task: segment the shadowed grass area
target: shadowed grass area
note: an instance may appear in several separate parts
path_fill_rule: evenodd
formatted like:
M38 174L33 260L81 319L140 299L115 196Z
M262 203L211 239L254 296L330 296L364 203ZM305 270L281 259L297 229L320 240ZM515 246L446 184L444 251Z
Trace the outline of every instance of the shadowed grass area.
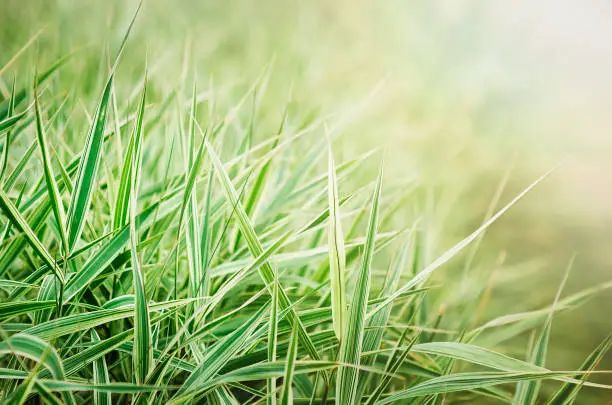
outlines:
M452 7L359 4L247 1L236 4L150 1L141 5L118 2L87 4L68 1L21 3L8 1L0 35L0 140L3 145L0 205L0 397L7 403L244 403L435 404L450 403L579 404L608 398L612 388L605 360L611 341L604 312L591 313L593 331L555 334L556 324L580 329L585 306L610 292L611 281L581 279L580 255L561 245L552 256L538 249L550 242L545 226L556 217L538 214L536 200L549 200L561 174L556 157L534 160L541 147L522 145L528 135L509 140L508 134L535 131L535 121L514 122L503 115L500 103L524 118L541 106L538 88L527 88L518 74L501 81L492 60L476 50L486 48L486 40L465 26L488 26L485 8L468 2L463 13ZM569 268L563 278L548 268ZM452 45L470 43L461 53Z

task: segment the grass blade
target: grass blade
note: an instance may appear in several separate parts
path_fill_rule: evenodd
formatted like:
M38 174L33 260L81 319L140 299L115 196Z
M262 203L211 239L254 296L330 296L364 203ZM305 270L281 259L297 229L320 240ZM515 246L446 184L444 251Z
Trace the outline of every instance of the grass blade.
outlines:
M552 324L553 317L560 299L561 294L566 283L575 258L574 256L567 267L566 271L557 291L553 304L550 310L544 326L534 346L530 361L536 366L543 367L545 364ZM535 405L541 386L541 381L536 380L518 384L517 391L514 398L514 404L527 405Z
M119 255L130 241L130 227L126 225L117 233L101 248L84 263L79 271L70 278L66 285L64 295L64 303L68 303L72 299L78 294L88 287L90 283L112 263ZM154 212L156 207L152 206L140 214L135 220L135 224L136 230L140 228Z
M143 124L146 95L146 78L145 76L143 89L135 123L130 139L122 167L121 176L115 206L113 225L115 230L120 229L128 223L129 211L129 201L133 180L133 174L134 156L140 156L142 151L138 150L142 145L142 139L143 133L142 128Z
M141 5L139 4L121 44L99 102L87 137L82 155L78 168L76 183L72 194L68 211L68 241L70 253L74 248L81 235L94 190L94 184L101 158L103 144L105 136L104 130L109 108L109 102L115 70Z
M63 365L61 358L55 349L46 342L39 338L26 334L17 334L0 343L0 354L14 354L22 356L42 364L46 367L55 379L60 381L65 379L65 375ZM68 404L75 404L74 400L70 392L66 392L62 394L64 401Z
M338 368L336 388L336 399L338 403L350 405L359 403L360 398L357 397L358 369L361 357L368 298L370 287L372 258L375 246L375 238L377 230L382 178L382 165L378 175L373 196L363 256L352 300L350 306L346 329L341 341L338 359L343 364Z
M587 372L572 377L578 380L582 381L586 379L591 371L595 368L604 356L610 349L612 345L612 334L609 334L587 358L579 369L582 372ZM573 404L580 390L584 384L578 384L571 382L567 382L548 400L547 405L569 405Z
M0 189L0 207L15 227L24 233L26 240L43 261L54 273L63 284L64 277L61 272L56 267L55 262L47 250L38 238L34 232L3 190Z
M27 110L20 113L12 115L0 121L0 133L1 133L8 130L14 126L17 122L27 114ZM14 103L14 98L13 101Z
M272 362L276 361L277 353L277 340L278 318L278 308L279 288L278 271L276 267L274 269L274 278L272 290L272 298L270 318L268 330L268 345L267 358L268 362ZM277 402L276 391L277 386L275 377L267 380L267 395L266 400L268 405L276 405Z
M241 231L242 232L252 256L257 257L261 255L264 250L246 213L238 197L238 195L221 162L211 147L206 140L206 147L220 182L231 205L235 207ZM298 325L298 330L300 342L308 351L311 357L316 360L320 359L318 352L311 341L308 333L303 326L294 308L293 309L289 299L283 289L279 287L279 303L282 309L291 308L288 315L290 323ZM267 260L259 269L259 273L266 284L273 284L274 276L274 271Z
M137 384L143 384L152 366L153 354L152 349L151 328L149 311L146 293L144 275L141 270L137 247L138 239L136 223L137 209L137 198L140 182L142 155L142 120L138 126L137 125L131 166L132 172L130 186L130 194L129 205L130 211L129 220L130 247L132 268L133 286L135 296L134 333L133 366ZM141 107L144 107L145 89L143 91ZM139 111L140 119L143 111Z
M177 395L168 405L182 403L215 376L224 365L230 359L239 351L247 345L255 330L261 322L264 314L267 309L267 305L261 308L246 322L232 333L219 341L215 345L208 349L203 360L199 364L197 369L193 371L178 392Z
M35 150L37 142L35 140L21 157L19 161L15 166L13 170L9 173L5 182L4 183L4 188L9 191L14 185L17 180L18 176L22 173L28 162Z
M237 382L254 381L259 381L271 378L276 378L283 377L285 373L285 362L276 362L272 363L264 362L265 363L254 364L229 372L207 381L202 381L202 386L192 395L201 395L219 385ZM308 374L318 372L324 372L337 367L337 363L329 361L296 361L295 366L294 374ZM180 402L172 401L167 405L175 405Z
M42 119L37 87L34 91L35 106L37 137L41 153L46 184L48 193L52 208L57 224L59 231L63 254L67 257L69 251L67 235L65 225L65 212L63 204L55 178L52 167L48 145Z
M385 369L385 375L380 382L368 400L366 405L374 405L387 388L391 381L394 375L405 360L409 354L411 349L419 335L417 335L410 341L406 347L399 349L397 346L400 346L404 340L408 329L405 329L401 336L391 358L389 360Z
M28 376L20 386L9 396L2 401L2 405L23 405L30 395L33 387L34 387L36 380L35 378L43 362L46 357L47 352L43 353L41 360L35 366Z
M41 362L51 373L55 379L61 380L65 378L63 366L60 356L48 343L37 337L26 334L18 334L7 339L0 343L0 354L15 354L23 356L37 362Z
M328 189L329 211L329 252L331 292L332 314L334 330L338 339L342 339L345 323L346 325L346 297L345 288L346 256L339 209L338 191L335 168L331 147L329 144L329 153L328 166L329 174Z
M374 315L367 323L368 330L365 332L363 340L363 351L366 352L376 350L379 348L382 340L385 326L388 323L391 312L391 306L388 306ZM400 276L406 265L410 249L412 246L410 239L404 244L394 259L387 272L383 286L379 298L383 298L393 293L399 282ZM360 373L357 391L358 396L362 395L370 378L369 373ZM376 355L367 357L362 363L366 366L372 366L376 360Z
M108 105L113 76L112 73L107 82L105 87L94 117L94 121L86 139L85 146L78 169L75 187L74 187L68 211L68 234L69 254L73 250L82 232L94 189L94 183L101 158L103 139L104 141L104 130L108 108Z
M196 190L196 180L201 168L203 162L206 134L204 133L196 154L192 149L195 144L195 128L197 124L195 116L197 107L196 88L194 84L192 105L190 119L190 126L188 142L184 142L184 154L186 166L185 186L179 219L179 232L176 238L180 238L180 231L186 212L188 212L186 237L189 271L190 293L190 297L201 297L208 288L203 271L203 263L201 241L201 233L198 216L198 210ZM182 134L182 127L179 129Z
M118 190L115 205L113 221L113 228L116 230L120 229L128 223L129 211L129 198L131 186L131 182L132 168L135 143L137 142L136 135L142 132L136 128L142 128L142 116L141 111L144 111L144 89L138 113L136 124L130 138L123 162Z
M4 180L4 176L7 166L9 157L9 153L11 140L11 131L8 131L6 137L4 144L3 152L2 163L0 170L0 180ZM14 114L15 100L15 91L16 78L14 78L12 86L11 95L8 106L8 112L7 114L9 118Z
M462 250L476 239L483 232L521 199L538 184L546 178L555 169L551 169L532 183L502 208L494 215L471 234L456 244L435 260L415 276L412 280L405 284L383 302L381 303L368 314L368 319L376 313L394 301L399 296L414 287L426 281L433 272L451 259Z
M56 71L70 58L71 54L67 54L59 59L48 69L38 76L36 84L39 86L50 77ZM18 106L26 97L28 88L23 88L17 92L13 100L14 106ZM9 103L6 99L4 102L0 103L0 116L6 116L9 109Z
M459 391L474 390L504 384L526 381L539 380L562 377L572 375L568 372L551 372L529 373L486 372L475 372L473 373L466 373L450 374L430 379L406 390L391 395L377 402L376 405L381 405L398 402L409 398L413 398Z
M6 302L0 303L0 321L4 321L16 316L22 315L23 314L32 313L46 309L55 307L56 304L55 301L49 300L44 301L26 302Z
M100 309L93 311L64 316L60 318L50 320L37 325L32 326L24 330L25 333L41 338L51 340L66 335L75 333L114 321L131 317L134 317L135 311L134 306L126 306L126 307L106 309ZM186 305L189 301L180 300L176 301L167 301L150 305L149 309L151 312L158 311L167 311L174 308Z
M93 379L96 384L109 384L110 382L107 365L103 355L94 361L93 372ZM110 393L95 390L94 395L94 405L111 405L111 397ZM92 343L99 343L100 339L98 333L92 328L91 333Z
M290 344L286 362L285 373L283 383L283 389L281 394L281 398L280 405L293 405L293 395L292 388L293 378L295 371L295 366L297 355L297 341L298 343L297 335L297 331L294 326L290 339Z

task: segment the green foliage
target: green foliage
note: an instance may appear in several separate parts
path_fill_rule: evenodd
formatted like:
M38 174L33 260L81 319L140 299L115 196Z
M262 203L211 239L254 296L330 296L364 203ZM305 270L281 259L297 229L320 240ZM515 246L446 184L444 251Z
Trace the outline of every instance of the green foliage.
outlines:
M65 94L77 91L52 78L73 63L62 57L35 79L33 89L13 87L9 98L0 102L0 135L4 140L0 203L0 398L7 403L60 403L215 404L258 403L418 404L486 401L571 404L584 388L610 390L611 386L588 380L612 343L608 336L577 371L553 371L545 367L554 314L578 306L610 283L561 298L561 290L550 308L508 314L474 324L464 308L480 303L480 296L449 302L451 317L432 309L445 297L459 289L452 276L432 283L433 274L455 269L457 257L546 176L539 178L464 239L436 257L422 245L429 230L421 219L422 205L392 178L383 182L383 161L374 183L367 166L375 164L376 151L354 156L342 142L342 135L329 130L308 111L294 111L287 102L256 110L270 74L269 70L240 97L222 97L211 80L204 93L182 94L187 84L184 76L178 89L164 94L165 77L155 73L125 89L117 63L127 43L126 33L111 70L100 75L87 103ZM527 362L519 359L511 349L528 330L541 330ZM331 149L332 142L344 159L336 165ZM27 71L15 80L28 84L34 76ZM406 217L395 216L395 207L408 207ZM411 192L422 194L427 185L415 184ZM251 95L254 100L251 112L242 107ZM183 153L172 153L176 141L182 143ZM556 390L543 389L543 381L551 381ZM88 102L98 105L89 118Z

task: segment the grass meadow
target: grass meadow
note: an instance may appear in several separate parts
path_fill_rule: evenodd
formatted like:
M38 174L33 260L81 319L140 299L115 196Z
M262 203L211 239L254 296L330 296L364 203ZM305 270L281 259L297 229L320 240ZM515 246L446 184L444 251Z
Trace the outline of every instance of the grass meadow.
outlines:
M24 1L0 1L0 400L7 404L392 404L600 404L612 397L611 324L607 310L612 304L610 269L609 158L607 81L605 74L607 48L584 48L575 33L555 32L549 20L528 20L551 5L518 1L517 11L476 1L446 2L250 1ZM598 27L596 15L569 11L552 18L571 18ZM556 41L563 42L564 59L556 59Z

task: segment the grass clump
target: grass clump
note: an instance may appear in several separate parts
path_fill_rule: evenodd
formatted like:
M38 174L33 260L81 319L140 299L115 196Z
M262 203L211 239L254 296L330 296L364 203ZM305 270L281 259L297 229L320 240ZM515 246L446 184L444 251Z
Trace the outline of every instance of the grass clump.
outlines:
M430 263L422 263L422 226L418 219L399 226L385 202L386 195L402 205L407 202L401 185L383 181L383 161L374 183L361 182L347 194L351 178L361 178L360 166L381 156L376 151L336 165L331 148L338 134L322 130L322 120L300 121L285 108L276 133L264 138L254 136L254 113L244 113L249 100L265 87L265 73L234 107L223 110L216 105L213 88L199 94L195 83L189 97L179 90L166 99L150 101L147 73L133 92L139 96L131 106L118 103L114 77L128 34L104 80L94 113L87 116L88 128L73 127L69 117L82 106L48 81L67 61L63 58L20 88L14 86L9 98L0 103L0 132L5 147L0 193L1 224L0 261L0 394L5 403L146 403L150 404L243 403L434 404L464 402L571 404L584 386L607 390L611 386L587 381L611 344L610 336L596 348L579 370L547 370L545 357L553 314L579 304L608 285L563 297L560 292L551 308L503 316L475 326L472 312L447 323L454 329L441 328L445 315L433 309L435 290L459 288L452 279L442 286L429 285L430 275L459 254L540 181L542 176L489 218L479 228ZM527 362L508 355L505 343L527 331L540 330ZM543 380L557 382L547 390L540 389ZM76 135L73 139L62 137L66 127Z

